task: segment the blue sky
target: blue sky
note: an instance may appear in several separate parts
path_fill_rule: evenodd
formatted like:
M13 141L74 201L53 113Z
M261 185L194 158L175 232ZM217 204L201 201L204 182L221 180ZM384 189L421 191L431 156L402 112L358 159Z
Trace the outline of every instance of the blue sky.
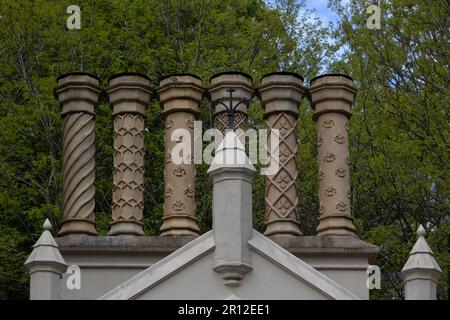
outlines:
M315 16L319 18L325 26L330 22L336 24L338 20L338 16L330 9L328 7L328 0L305 0L305 5L307 9L315 10ZM263 0L268 4L272 4L277 0ZM343 3L348 3L351 1L349 0L342 0Z
M338 15L329 8L328 7L328 0L306 0L305 4L307 9L315 9L315 15L318 19L322 21L322 25L327 26L329 22L333 23L336 28L339 19ZM337 52L335 52L336 57L340 57L344 53L346 46L340 48ZM342 0L343 3L349 3L351 0ZM328 40L332 43L335 41L331 38Z
M327 25L330 21L336 24L338 17L332 10L327 7L328 1L329 0L307 0L306 3L306 7L309 9L315 9L315 15L322 21L323 25Z

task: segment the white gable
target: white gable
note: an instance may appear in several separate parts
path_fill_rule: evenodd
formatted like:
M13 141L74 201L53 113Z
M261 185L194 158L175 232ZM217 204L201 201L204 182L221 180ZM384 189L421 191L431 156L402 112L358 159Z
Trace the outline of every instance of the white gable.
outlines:
M104 295L100 299L231 299L359 299L357 296L305 263L264 236L254 230L254 236L249 242L252 269L246 276L239 287L231 287L224 285L221 276L213 270L215 264L213 252L215 247L212 231L207 233L186 245L167 257Z

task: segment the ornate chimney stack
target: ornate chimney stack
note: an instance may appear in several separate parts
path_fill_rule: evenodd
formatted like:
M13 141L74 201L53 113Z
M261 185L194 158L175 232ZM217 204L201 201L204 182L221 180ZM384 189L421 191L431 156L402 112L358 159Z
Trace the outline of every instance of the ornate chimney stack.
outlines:
M96 235L94 210L95 204L95 188L94 184L95 176L95 107L98 102L101 91L98 78L94 75L83 73L69 73L58 78L58 85L55 89L55 96L59 101L62 107L63 155L62 163L63 167L62 179L63 189L61 229L57 235L61 236L71 234L85 234Z
M122 73L109 78L109 85L107 92L110 102L113 107L114 125L114 154L113 187L112 219L111 228L108 235L144 235L143 226L143 211L144 203L143 199L144 185L144 131L145 109L151 98L151 89L149 79L141 74L131 73Z
M319 214L319 224L317 228L318 235L355 235L355 230L351 213L350 200L350 184L349 161L348 121L351 115L350 109L357 91L353 85L353 80L348 76L336 74L327 74L312 79L309 91L311 102L315 112L313 118L317 123L317 142L319 173L319 199L320 203Z
M203 96L204 89L201 83L201 79L196 76L187 74L179 74L165 77L160 81L157 89L163 108L162 114L165 119L165 197L163 223L160 229L162 235L198 235L199 229L197 225L195 201L195 166L193 162L194 123L199 113L198 108ZM183 154L184 161L181 163L174 163L171 154L174 147L179 143L186 142L184 139L190 139L190 154ZM181 129L188 134L175 137L172 141L172 133L177 129Z
M246 130L247 116L247 104L242 102L248 100L250 100L254 91L252 84L252 78L247 74L240 72L225 72L214 75L210 79L210 84L208 91L211 96L211 100L214 104L214 127L221 131L224 137L229 126L229 115L224 105L228 106L230 102L230 93L229 89L233 88L231 103L232 101L233 106L237 106L234 112L232 127L234 129Z
M275 157L270 154L271 161L277 161L280 168L276 174L266 176L265 194L266 210L266 228L265 235L269 236L276 235L301 235L299 228L298 203L298 193L296 187L298 172L296 161L296 156L298 145L296 133L296 121L298 117L298 107L304 96L306 89L302 86L303 78L295 73L279 72L265 75L261 80L259 91L262 103L265 107L265 122L270 134L274 134L273 129L279 129L279 159L272 159ZM271 151L269 138L267 150Z

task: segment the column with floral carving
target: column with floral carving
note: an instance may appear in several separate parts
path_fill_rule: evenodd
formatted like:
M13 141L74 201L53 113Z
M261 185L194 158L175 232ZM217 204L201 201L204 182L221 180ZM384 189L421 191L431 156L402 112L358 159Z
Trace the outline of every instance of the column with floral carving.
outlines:
M298 173L296 158L298 143L296 135L296 123L298 116L298 107L305 94L306 88L302 86L303 78L294 73L280 72L265 75L261 80L259 91L262 103L265 107L265 123L271 135L274 129L279 129L279 145L278 149L279 159L270 153L271 148L269 147L270 160L279 162L279 169L277 173L266 176L265 194L266 214L266 228L265 235L300 235L298 209L298 195L296 184Z
M319 194L319 224L317 228L318 235L354 235L355 229L352 220L350 201L350 183L348 150L349 146L348 135L348 124L351 114L351 107L356 93L352 79L344 75L331 74L317 77L311 80L311 85L309 89L309 93L312 105L315 111L313 118L317 123L317 135Z
M196 216L195 193L195 164L193 163L194 123L198 115L198 109L203 95L204 89L201 84L201 79L196 76L188 74L169 75L160 80L157 90L163 109L162 113L165 120L165 167L164 171L165 185L165 194L163 224L160 229L161 235L197 235L199 231ZM172 151L179 144L185 142L184 139L189 139L191 150L185 154L181 154L182 161L172 159ZM180 135L173 131L181 128Z

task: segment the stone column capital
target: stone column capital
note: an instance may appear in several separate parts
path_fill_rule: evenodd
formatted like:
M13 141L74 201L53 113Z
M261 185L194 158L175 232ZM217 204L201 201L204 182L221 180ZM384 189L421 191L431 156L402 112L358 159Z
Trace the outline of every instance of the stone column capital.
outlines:
M95 114L94 108L98 101L102 90L99 85L99 80L97 76L87 73L77 72L75 73L68 73L60 76L57 80L58 85L54 90L54 96L60 103L62 107L62 116L69 113L82 112L91 114Z
M242 103L250 100L254 92L251 75L241 72L232 71L230 72L224 72L213 75L209 80L210 84L208 88L208 92L213 103L214 127L220 131L225 136L230 123L229 114L227 110L231 103L235 112L232 121L232 128L245 131L247 124L247 107L248 103ZM232 101L230 101L230 88L233 88L232 97Z
M171 113L180 111L194 113L192 114L199 115L198 106L202 99L205 89L202 85L201 77L189 74L173 74L162 78L159 83L159 85L156 89L160 101L163 105L163 109L162 114L164 117Z
M353 79L348 76L340 74L325 74L312 79L310 82L310 86L308 92L308 98L310 99L312 107L315 111L313 117L314 121L322 114L330 112L342 113L350 118L351 114L351 107L357 92L353 83Z
M252 85L252 79L250 75L240 72L223 72L213 75L210 79L210 84L208 88L208 91L211 97L211 101L228 101L230 94L227 90L231 87L235 89L233 93L233 104L235 105L244 99L250 99L254 93L254 89ZM225 108L219 104L215 106L214 114L217 114L226 110ZM241 104L236 111L247 113L247 108L245 104Z
M124 113L133 113L145 116L145 108L150 101L152 93L152 89L150 85L150 81L148 77L138 73L121 73L113 76L108 80L108 87L106 91L108 95L110 104L113 106L113 114L116 115Z
M296 119L298 116L298 107L304 96L307 89L302 84L304 80L301 76L295 73L287 72L276 72L267 74L261 78L261 84L258 89L258 93L262 103L265 107L265 117L273 113L283 112L292 114Z

